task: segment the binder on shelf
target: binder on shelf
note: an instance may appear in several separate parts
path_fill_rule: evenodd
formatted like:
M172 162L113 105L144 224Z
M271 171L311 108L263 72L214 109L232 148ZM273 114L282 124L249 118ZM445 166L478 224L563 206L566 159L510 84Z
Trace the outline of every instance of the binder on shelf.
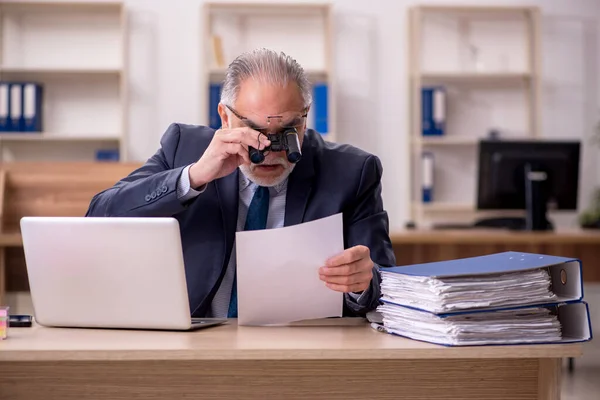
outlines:
M10 103L10 85L6 82L0 82L0 132L6 132L10 131L10 121L9 117Z
M316 83L313 87L313 100L311 108L311 112L313 119L314 130L323 135L327 135L329 131L328 128L328 87L327 83Z
M18 132L22 131L24 123L23 116L23 97L22 93L23 85L20 83L10 83L10 88L9 125L9 130L13 132Z
M22 88L23 104L23 113L22 130L26 132L42 132L42 103L43 93L42 86L36 83L25 83Z
M445 131L446 117L446 90L442 87L424 87L422 90L422 136L439 136L444 135Z
M422 203L429 203L433 201L434 169L434 156L432 152L426 151L422 153Z
M100 149L96 151L96 161L107 162L118 162L119 160L119 150L117 149Z
M558 343L579 342L591 340L592 334L588 305L583 300L582 264L578 259L520 252L505 252L484 256L382 269L382 305L377 309L383 316L383 331L393 334L444 345L520 344L531 343Z
M220 101L221 94L222 88L222 83L211 83L209 90L209 126L214 129L219 129L221 126L221 119L218 113L218 105Z

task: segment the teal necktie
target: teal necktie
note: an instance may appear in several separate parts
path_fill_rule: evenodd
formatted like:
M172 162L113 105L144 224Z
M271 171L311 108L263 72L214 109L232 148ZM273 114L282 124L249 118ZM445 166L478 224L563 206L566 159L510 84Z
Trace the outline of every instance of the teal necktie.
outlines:
M266 227L269 204L269 191L268 187L259 186L256 190L249 207L244 229L245 231L265 229ZM237 301L237 273L235 273L232 288L230 303L228 313L228 318L237 318L238 314Z

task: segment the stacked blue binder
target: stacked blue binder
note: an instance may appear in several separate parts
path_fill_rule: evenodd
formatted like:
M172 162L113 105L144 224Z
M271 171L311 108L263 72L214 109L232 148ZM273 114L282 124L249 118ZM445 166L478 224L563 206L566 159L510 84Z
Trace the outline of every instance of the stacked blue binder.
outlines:
M42 132L42 119L43 89L40 84L32 82L0 82L0 132Z
M583 300L582 264L578 259L527 253L506 252L484 256L382 269L382 304L377 310L382 316L383 330L391 334L433 343L451 346L501 344L569 343L591 340L592 334L588 305Z

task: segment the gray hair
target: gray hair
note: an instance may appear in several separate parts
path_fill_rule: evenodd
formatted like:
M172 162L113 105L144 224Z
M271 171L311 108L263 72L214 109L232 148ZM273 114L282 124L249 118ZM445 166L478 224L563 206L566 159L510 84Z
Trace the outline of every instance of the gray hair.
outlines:
M260 80L265 83L274 84L285 86L290 82L295 82L299 88L305 107L309 107L312 101L311 85L302 67L296 60L282 52L278 53L269 49L262 48L241 54L228 67L223 85L221 96L221 102L226 105L233 107L240 89L240 84L246 79L251 78Z

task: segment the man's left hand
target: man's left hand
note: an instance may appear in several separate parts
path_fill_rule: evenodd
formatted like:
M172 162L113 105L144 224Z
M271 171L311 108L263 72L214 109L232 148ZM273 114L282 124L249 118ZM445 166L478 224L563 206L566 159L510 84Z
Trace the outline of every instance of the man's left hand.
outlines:
M369 286L372 279L372 269L374 264L370 257L370 249L364 246L356 246L345 250L340 254L331 258L327 261L325 266L319 269L320 279L325 282L328 287L333 290L343 292L358 292L366 290Z

